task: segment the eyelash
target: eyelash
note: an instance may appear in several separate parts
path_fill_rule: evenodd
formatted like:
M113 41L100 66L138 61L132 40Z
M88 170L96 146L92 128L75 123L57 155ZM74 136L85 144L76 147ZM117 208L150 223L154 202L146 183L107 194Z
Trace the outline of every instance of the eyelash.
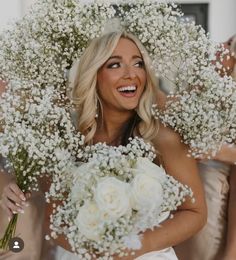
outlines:
M108 64L107 68L113 69L116 68L121 67L120 62L113 62L115 63ZM144 66L144 62L143 61L139 61L135 63L134 66L137 67L143 68ZM138 65L140 66L135 66Z

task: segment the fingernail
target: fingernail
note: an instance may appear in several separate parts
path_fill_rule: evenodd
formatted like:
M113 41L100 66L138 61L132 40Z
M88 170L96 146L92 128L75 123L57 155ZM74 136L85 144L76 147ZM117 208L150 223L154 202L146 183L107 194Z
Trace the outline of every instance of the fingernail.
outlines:
M20 197L24 202L26 199L24 195L20 195Z
M11 217L8 217L8 222L12 221L11 220Z
M26 202L22 202L22 205L26 207L30 206L28 205L30 204Z
M22 214L24 214L24 210L22 209L18 209L18 212Z
M16 211L12 211L13 214L17 214L17 212Z

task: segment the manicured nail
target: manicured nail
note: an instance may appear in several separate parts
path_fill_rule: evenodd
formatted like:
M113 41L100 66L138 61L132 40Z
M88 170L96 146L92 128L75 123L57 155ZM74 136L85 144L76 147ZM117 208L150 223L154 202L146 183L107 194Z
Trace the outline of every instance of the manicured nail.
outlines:
M19 214L15 211L12 211L13 214Z
M20 197L24 202L26 199L24 195L20 195Z
M18 209L18 212L22 214L24 214L24 210L22 209Z
M22 205L26 207L30 206L28 205L30 204L26 202L22 202Z

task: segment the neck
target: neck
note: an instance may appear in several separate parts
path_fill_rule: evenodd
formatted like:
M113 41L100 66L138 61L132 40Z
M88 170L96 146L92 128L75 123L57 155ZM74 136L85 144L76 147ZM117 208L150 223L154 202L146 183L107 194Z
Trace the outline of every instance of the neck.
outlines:
M112 145L116 145L120 144L120 143L123 133L124 128L132 117L134 116L135 112L133 111L129 111L126 113L117 111L113 111L109 110L111 111L106 111L106 113L104 113L103 118L99 117L98 120L98 127L95 135L94 140L95 143L100 142L105 142L108 144Z

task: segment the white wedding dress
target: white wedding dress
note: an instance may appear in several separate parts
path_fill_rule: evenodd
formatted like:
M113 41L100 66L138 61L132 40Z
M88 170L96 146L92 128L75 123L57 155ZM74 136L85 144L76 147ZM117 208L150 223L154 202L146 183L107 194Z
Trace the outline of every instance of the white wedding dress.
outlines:
M169 248L165 249L162 249L164 250L150 252L141 256L133 259L138 260L178 260L174 251L173 248ZM58 246L55 253L55 260L79 260L78 256ZM120 258L121 260L123 259L121 258Z

